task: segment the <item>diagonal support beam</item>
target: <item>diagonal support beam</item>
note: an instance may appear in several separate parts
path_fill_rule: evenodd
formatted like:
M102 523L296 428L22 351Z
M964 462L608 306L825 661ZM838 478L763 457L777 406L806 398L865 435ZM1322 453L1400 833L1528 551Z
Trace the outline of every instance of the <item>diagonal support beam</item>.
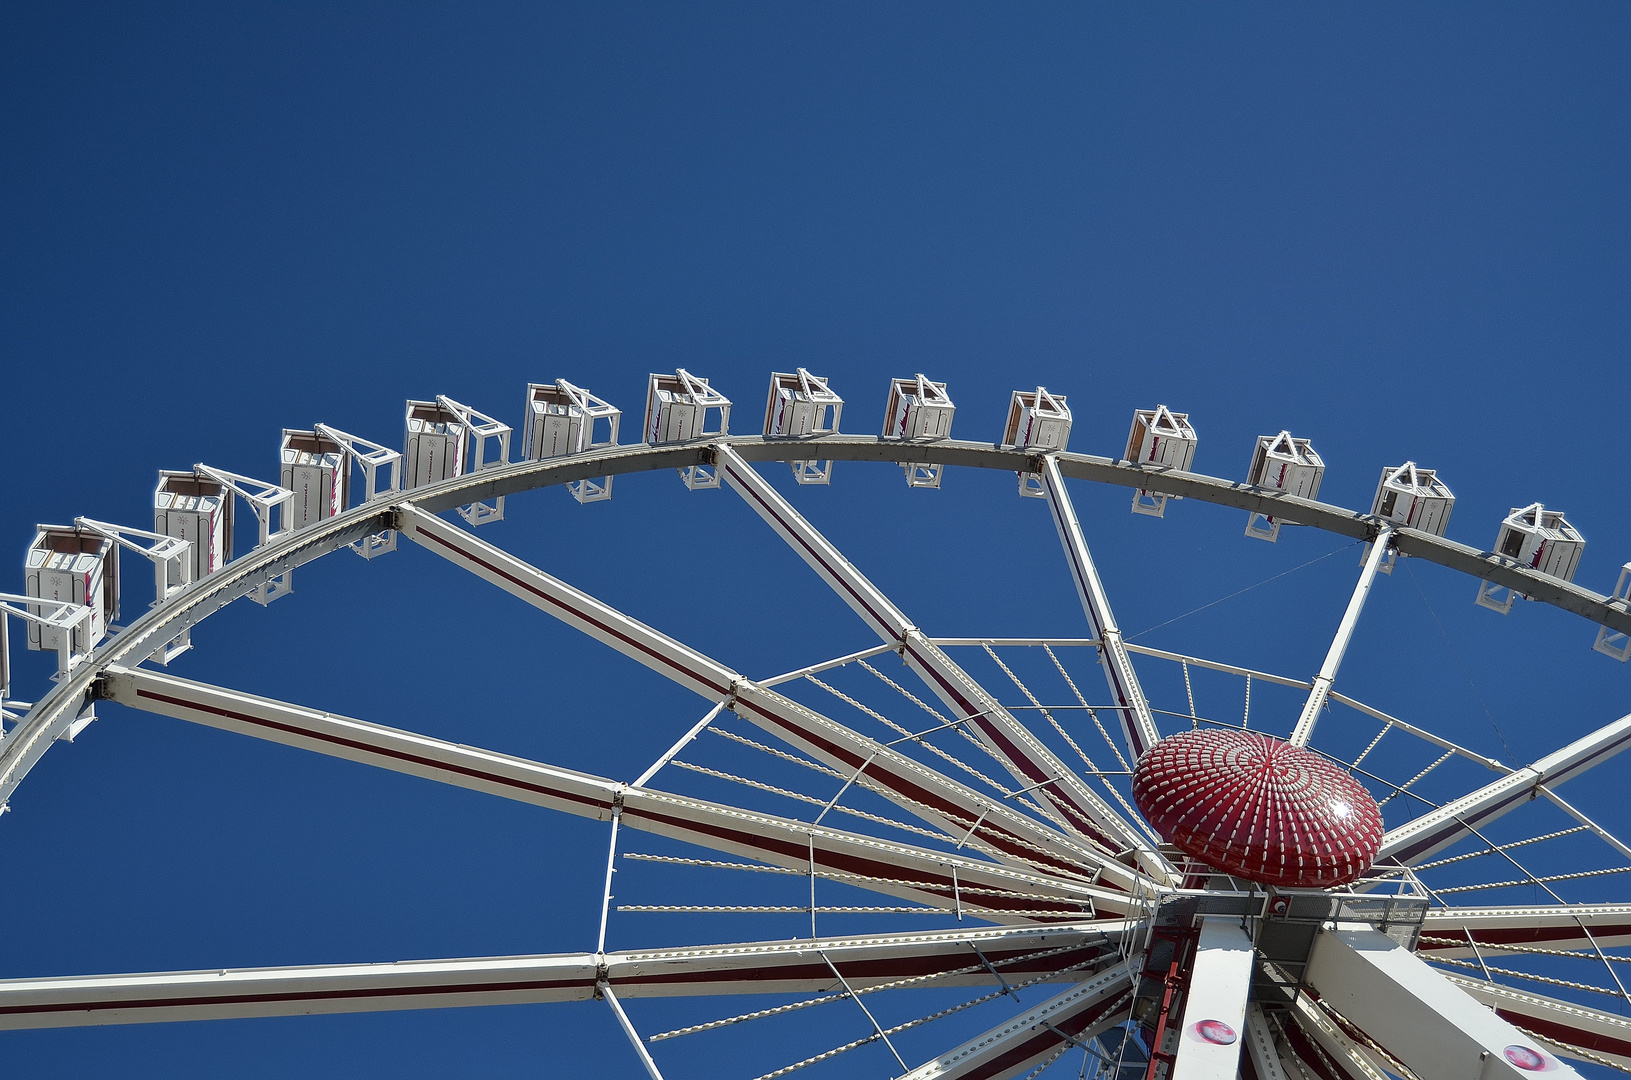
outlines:
M1239 1070L1254 963L1253 943L1236 918L1214 916L1204 918L1193 964L1176 1054L1169 1076L1172 1080L1233 1080Z
M1086 786L1079 776L1041 742L939 648L857 568L727 444L715 444L716 461L728 484L791 546L884 641L898 644L904 661L1026 787L1035 787L1078 830L1112 852L1136 852L1140 865L1163 882L1171 881L1172 868L1127 821Z
M863 783L955 839L965 839L1006 861L1066 875L1098 874L1119 888L1130 889L1142 877L1135 871L1070 836L1021 813L805 707L578 590L444 520L405 505L400 511L398 528L404 536L711 701L726 700L735 713L847 776L864 769Z
M1378 865L1396 862L1408 865L1420 862L1538 795L1540 786L1555 787L1616 755L1631 745L1631 715L1628 715L1509 775L1385 834L1376 861Z
M1317 935L1306 973L1306 981L1318 992L1321 1002L1382 1043L1386 1051L1419 1076L1487 1080L1500 1076L1516 1080L1540 1068L1569 1078L1579 1075L1513 1026L1474 999L1465 990L1381 932L1354 924L1340 924Z
M0 1030L589 1000L600 981L614 986L621 997L664 997L749 993L820 993L833 987L832 971L821 955L829 956L851 985L861 990L908 977L945 974L936 984L948 986L989 985L993 979L983 967L970 964L970 940L1007 973L1038 976L1118 953L1114 943L1124 924L1119 920L1103 925L882 935L797 942L754 942L675 949L417 961L0 980ZM1087 977L1080 969L1060 976L1071 981Z
M1308 696L1289 741L1294 746L1304 747L1308 745L1318 718L1324 708L1333 683L1376 576L1394 540L1395 530L1391 524L1384 524L1371 544L1359 579Z
M870 889L944 907L969 887L1058 897L1058 908L1105 902L1109 910L1128 910L1128 894L1065 879L723 805L622 784L590 774L500 754L139 669L109 671L103 685L103 696L136 708L595 819L608 821L619 808L623 826L805 872L814 853L817 871L861 875ZM1004 913L1052 908L1054 903L1015 896L981 895L977 917L1003 921L1029 917Z
M1099 652L1110 692L1117 705L1124 738L1134 763L1161 738L1149 706L1132 666L1131 660L1090 553L1055 457L1050 455L1042 459L1041 475L1055 526L1065 551L1077 592L1093 636L1100 641Z
M1112 1026L1127 1019L1133 991L1126 968L1119 966L1048 1000L902 1076L899 1080L1001 1080L1022 1075L1066 1046L1086 1044Z
M1446 978L1510 1023L1552 1044L1560 1056L1587 1061L1603 1057L1621 1069L1631 1071L1631 1020L1541 995L1516 990L1481 980L1446 974Z

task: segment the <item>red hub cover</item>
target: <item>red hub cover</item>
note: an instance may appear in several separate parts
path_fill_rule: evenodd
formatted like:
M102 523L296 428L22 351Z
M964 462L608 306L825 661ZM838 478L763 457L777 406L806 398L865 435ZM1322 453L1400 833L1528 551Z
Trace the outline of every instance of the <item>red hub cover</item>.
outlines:
M1260 883L1292 887L1327 887L1355 881L1371 866L1384 832L1380 810L1371 795L1342 768L1307 750L1255 732L1211 729L1186 732L1161 740L1138 761L1133 777L1133 798L1149 823L1168 842L1219 870Z

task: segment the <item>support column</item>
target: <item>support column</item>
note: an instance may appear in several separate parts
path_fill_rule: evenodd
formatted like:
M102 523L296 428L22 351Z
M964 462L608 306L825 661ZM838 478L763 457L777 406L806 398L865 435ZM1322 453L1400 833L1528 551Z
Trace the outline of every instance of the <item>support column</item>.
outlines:
M1391 524L1384 524L1372 543L1360 577L1319 672L1316 676L1306 702L1290 740L1291 745L1302 747L1308 744L1319 715L1325 705L1332 685L1376 575L1393 540L1395 529Z
M1042 477L1055 525L1065 550L1081 603L1093 633L1100 642L1099 653L1111 694L1116 703L1125 740L1134 762L1161 738L1150 709L1138 681L1104 589L1094 565L1055 458L1050 455L1043 459Z

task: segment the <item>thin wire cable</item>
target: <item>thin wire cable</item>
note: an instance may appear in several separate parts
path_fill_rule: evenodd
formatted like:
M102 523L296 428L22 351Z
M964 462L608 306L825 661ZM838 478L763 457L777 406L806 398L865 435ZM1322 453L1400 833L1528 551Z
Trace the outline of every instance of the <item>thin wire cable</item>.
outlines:
M1336 549L1290 569L1277 574L1180 615L1128 636L1124 640L1131 641L1205 610L1239 596L1336 555L1366 541L1358 540L1352 543Z

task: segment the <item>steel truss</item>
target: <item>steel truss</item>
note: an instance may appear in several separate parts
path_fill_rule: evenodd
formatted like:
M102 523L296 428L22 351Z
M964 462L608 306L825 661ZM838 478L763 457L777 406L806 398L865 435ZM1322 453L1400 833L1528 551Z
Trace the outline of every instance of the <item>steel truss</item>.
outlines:
M1631 1021L1502 983L1493 973L1626 997L1610 950L1631 947L1631 906L1591 904L1457 908L1418 876L1481 857L1511 868L1536 889L1572 875L1535 877L1512 851L1588 833L1631 861L1631 849L1565 801L1554 789L1631 744L1631 715L1515 771L1333 691L1332 682L1376 574L1395 553L1426 559L1589 618L1608 634L1631 633L1626 605L1491 554L1349 510L1209 477L1087 455L992 448L983 444L828 435L794 441L718 436L681 445L601 448L563 458L499 465L406 492L393 489L297 532L278 533L207 579L161 591L161 603L89 654L65 660L58 684L0 737L0 805L57 737L84 726L89 704L103 700L613 824L598 949L574 954L0 981L0 1028L21 1028L599 999L611 1006L650 1076L662 1076L647 1045L847 1001L861 1026L854 1040L765 1074L776 1077L869 1045L888 1049L880 1075L945 1078L1026 1076L1072 1051L1120 1080L1131 1038L1108 1039L1129 1021L1149 1032L1146 1080L1435 1077L1460 1071L1521 1076L1532 1054L1550 1071L1573 1072L1558 1057L1631 1070ZM712 708L637 780L627 783L189 680L138 666L186 641L193 625L313 559L348 546L376 555L399 534L700 695ZM757 682L437 516L537 488L664 468L715 470L879 636L882 645ZM1252 682L1308 691L1291 741L1312 746L1315 721L1334 703L1384 725L1350 768L1417 809L1386 836L1375 873L1346 893L1275 893L1223 878L1152 842L1117 783L1173 715L1184 724L1249 724ZM1069 478L1228 506L1372 542L1361 578L1318 675L1303 681L1125 642L1066 489ZM1031 477L1048 503L1091 635L1078 641L930 638L753 468L753 462L837 460L1006 469ZM630 952L603 949L617 859L808 882L802 903L622 905L619 911L807 912L808 939ZM800 999L643 1037L621 1000L747 993L797 995ZM1014 1001L990 1028L914 1068L895 1046L902 1032L1007 998ZM839 910L955 918L947 929L840 937L818 935L817 914ZM804 807L804 818L676 793L653 785L666 767ZM887 1024L867 1001L912 987L973 988L976 996L904 1022ZM708 738L822 786L811 792L686 759ZM1529 839L1493 843L1480 830L1538 797L1577 824ZM913 726L827 680L854 663L931 716ZM1391 731L1440 755L1400 782L1364 771L1364 760ZM1245 719L1224 720L1199 712L1190 669L1245 680ZM1504 773L1494 783L1441 802L1421 794L1423 778L1456 757ZM1048 703L995 650L1044 648L1073 699ZM1188 714L1153 708L1131 657L1181 665ZM1029 702L1009 705L979 683L947 650L979 644ZM1094 647L1110 700L1091 702L1053 649ZM888 734L869 735L790 696L801 681L825 690ZM1600 962L1610 987L1490 963ZM867 662L895 651L937 698L943 713ZM619 851L618 827L727 858ZM883 894L894 906L821 905L817 885ZM1100 769L1088 752L1084 713L1104 736L1090 750L1122 767ZM958 756L968 745L997 763L998 780ZM910 821L865 808L869 798ZM1461 843L1476 849L1434 861Z

